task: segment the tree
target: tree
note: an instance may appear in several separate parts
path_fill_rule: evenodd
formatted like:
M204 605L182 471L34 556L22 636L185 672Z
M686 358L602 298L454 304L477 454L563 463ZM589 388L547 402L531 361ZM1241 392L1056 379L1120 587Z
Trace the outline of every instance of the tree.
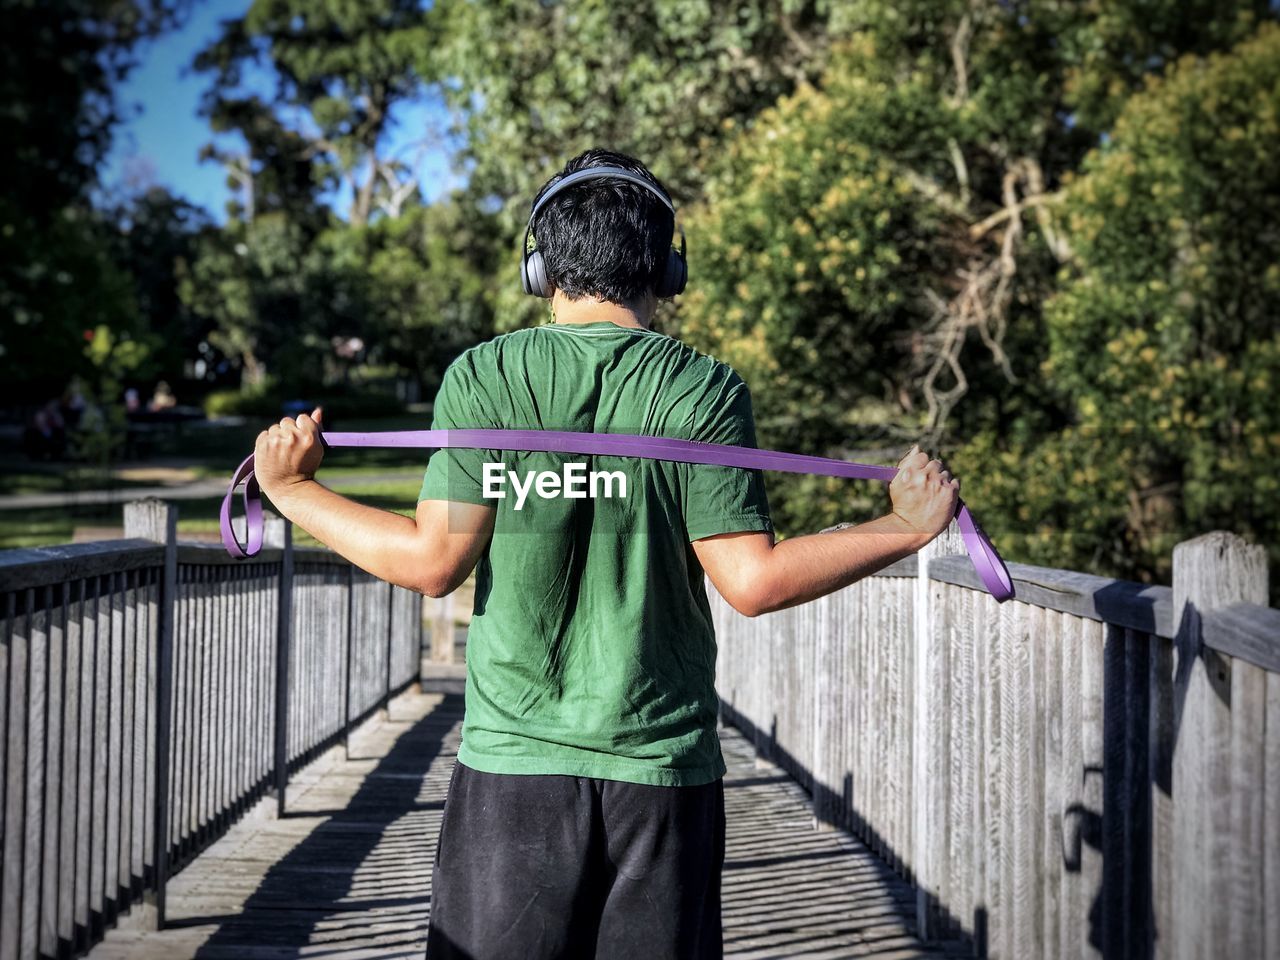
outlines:
M690 198L699 191L700 170L727 117L741 121L820 70L826 41L824 4L803 0L752 0L732 6L682 0L655 0L626 4L585 0L532 4L511 0L481 4L460 0L440 0L430 11L432 43L419 49L420 73L442 84L466 127L465 159L471 164L470 176L480 194L530 201L533 190L568 157L598 144L636 153L661 172L678 199Z
M1064 39L1072 66L1068 73L1067 92L1075 115L1086 128L1109 130L1131 95L1141 90L1148 77L1159 74L1186 54L1204 55L1228 49L1252 35L1260 23L1276 18L1275 5L1267 0L1131 0L1094 6L1079 28Z
M371 312L386 349L385 358L399 364L417 377L427 395L433 395L446 366L463 350L490 337L493 332L494 275L504 266L494 254L499 231L495 216L479 210L465 193L458 193L427 206L416 205L397 218L381 219L367 230L372 248L364 274L370 289Z
M179 290L180 279L195 256L199 239L213 228L206 212L161 187L152 187L103 213L114 229L109 235L111 260L130 276L139 328L154 336L154 345L149 358L156 375L174 384L183 378L187 361L198 355L198 345L209 333L207 319L193 313L182 301Z
M358 226L368 222L374 211L378 186L394 171L394 159L381 153L396 105L416 95L421 85L411 66L415 50L426 42L424 15L418 0L371 0L356 4L334 0L256 0L243 17L225 22L220 38L197 56L196 68L213 74L214 81L203 106L217 129L242 129L264 121L264 115L277 123L280 110L301 110L307 125L293 132L305 143L301 156L322 180L335 176L347 180L353 194L348 220ZM246 64L268 60L278 84L270 107L259 98L238 93ZM253 150L253 138L247 134L251 148L239 171L242 177L250 177L262 161Z
M61 0L49 3L4 2L6 69L0 77L0 133L7 148L0 155L0 361L0 380L9 395L24 402L60 390L70 375L90 373L93 367L82 354L85 334L100 325L125 333L137 326L127 278L107 254L110 229L90 206L89 197L121 112L113 88L131 69L136 43L172 25L186 8L180 0Z
M1092 152L1067 187L1064 212L1075 259L1045 312L1049 349L1040 373L1058 389L1072 419L1062 432L999 449L992 436L973 442L962 458L969 472L991 477L980 485L989 529L1033 562L1101 568L1129 576L1167 578L1173 543L1211 529L1229 529L1271 547L1275 569L1279 539L1280 408L1274 401L1274 384L1280 381L1280 182L1280 27L1267 24L1230 52L1183 58L1125 103L1108 142Z
M680 306L678 330L697 345L739 365L753 386L763 437L819 454L886 444L895 450L920 437L935 451L995 430L1013 444L1059 431L1072 415L1039 372L1049 350L1042 307L1073 253L1060 212L1065 181L1106 132L1083 121L1108 114L1129 91L1125 84L1098 79L1137 69L1125 53L1117 64L1081 52L1107 48L1117 20L1085 5L968 0L887 2L864 0L842 6L833 30L853 29L852 38L835 46L820 82L781 99L728 141L710 168L706 203L691 216L693 291ZM1266 5L1238 2L1229 11L1198 9L1206 29L1174 28L1173 3L1129 3L1162 11L1153 21L1157 49L1167 56L1181 39L1232 36L1256 20ZM790 479L775 484L782 529L804 529L842 517L845 508ZM1092 91L1089 112L1076 113L1085 91ZM1153 55L1144 69L1157 70L1163 61Z
M268 372L293 383L317 373L313 358L307 358L308 335L314 323L324 323L324 315L315 316L306 311L307 273L303 266L316 235L280 211L257 215L250 223L231 221L223 229L204 232L198 240L196 257L180 277L179 292L185 306L198 316L207 318L213 326L208 339L220 352L239 361L246 387L264 387Z
M336 362L332 342L359 336L368 344L371 363L406 354L394 341L398 331L380 322L389 296L415 317L430 309L429 304L404 304L417 287L405 282L395 291L376 290L370 280L394 254L385 244L389 236L413 244L414 226L423 224L417 180L386 147L396 106L420 95L424 89L411 64L425 40L422 5L408 0L386 0L356 5L340 2L300 3L295 0L256 0L243 17L225 23L220 37L197 57L196 66L214 78L203 107L215 131L241 133L246 145L242 152L207 147L206 156L223 163L240 198L228 208L233 219L221 233L208 235L184 285L184 299L195 310L214 319L214 344L239 360L247 385L262 388L269 374L287 389L319 389L347 369ZM255 62L270 65L276 88L269 95L248 91L242 83L246 67ZM345 223L327 204L322 194L345 181L353 197ZM405 217L412 221L398 228L383 223Z
M763 107L821 71L827 45L826 4L812 0L749 0L729 5L696 0L647 0L631 3L580 0L544 3L438 0L428 14L431 42L418 49L419 74L440 84L465 136L458 162L466 171L471 195L500 209L498 323L505 330L535 322L546 309L520 293L515 258L533 194L568 158L590 147L605 146L637 155L664 181L679 204L693 201L701 192L703 169L724 136L723 120L745 123Z
M752 385L763 438L815 453L943 440L956 405L971 391L996 407L978 412L990 422L1015 409L1027 428L1045 416L1036 383L1024 384L1019 374L1037 351L1038 300L1051 282L1063 245L1045 209L1054 196L1054 176L1085 152L1085 135L1053 121L1061 109L1063 64L1046 62L1044 36L1061 26L1052 18L1022 20L996 3L859 4L861 30L836 45L821 81L784 98L730 138L710 170L705 201L690 217L696 279L677 316L680 335L737 366ZM778 481L775 502L783 529L805 529L840 518L843 508L831 497L815 497L809 481Z

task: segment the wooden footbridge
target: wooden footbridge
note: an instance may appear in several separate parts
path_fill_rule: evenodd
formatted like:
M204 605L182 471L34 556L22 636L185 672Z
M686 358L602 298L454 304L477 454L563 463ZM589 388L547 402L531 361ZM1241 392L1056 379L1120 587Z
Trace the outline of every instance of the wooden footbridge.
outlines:
M1011 564L1019 599L998 606L983 593L951 532L916 557L818 602L748 621L715 597L729 832L724 878L725 951L732 957L1073 957L1280 958L1280 612L1269 608L1264 553L1226 534L1209 534L1175 549L1173 589ZM421 690L421 665L452 654L452 631L434 630L424 658L422 598L372 579L326 551L293 548L284 523L269 527L269 547L251 562L233 563L216 547L176 542L176 510L151 500L126 508L126 540L0 554L0 829L0 960L52 957L242 959L423 957L436 832L459 737L461 694Z

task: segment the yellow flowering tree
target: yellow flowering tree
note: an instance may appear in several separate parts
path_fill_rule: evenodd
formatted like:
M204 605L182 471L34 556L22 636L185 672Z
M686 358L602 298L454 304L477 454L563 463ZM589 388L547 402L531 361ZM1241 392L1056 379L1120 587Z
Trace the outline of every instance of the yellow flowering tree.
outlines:
M1010 559L1166 583L1172 544L1210 528L1229 528L1266 545L1279 541L1280 406L1269 396L1280 371L1280 133L1280 28L1261 4L1117 3L1104 13L1089 5L861 0L844 8L850 37L833 46L825 73L745 124L728 124L700 204L689 213L692 288L680 303L674 332L738 368L752 387L762 445L839 456L879 449L890 463L918 436L952 465L984 524ZM864 504L848 484L777 476L769 483L780 530L795 534L859 515ZM1141 45L1125 40L1142 24Z
M1009 486L1001 499L1006 509L1017 504L1031 537L1040 526L1059 533L1028 552L1040 561L1060 563L1065 549L1077 565L1104 560L1109 568L1166 579L1173 543L1209 529L1231 529L1275 551L1280 540L1280 405L1273 394L1280 379L1280 74L1280 27L1268 23L1230 52L1179 61L1126 104L1107 143L1090 154L1068 186L1064 209L1074 260L1045 313L1049 352L1041 372L1060 392L1073 421L1066 430L1008 461ZM1019 491L1014 476L1038 475L1034 488L1057 487L1047 497ZM975 444L966 460L976 472L988 446Z

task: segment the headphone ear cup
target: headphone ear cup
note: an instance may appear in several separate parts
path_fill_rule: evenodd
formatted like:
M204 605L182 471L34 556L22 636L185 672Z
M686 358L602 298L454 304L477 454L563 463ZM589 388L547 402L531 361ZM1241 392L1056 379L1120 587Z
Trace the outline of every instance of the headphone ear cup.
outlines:
M527 294L545 298L549 296L549 286L545 270L545 264L541 251L535 250L526 255L522 263L522 286Z
M530 285L528 269L528 254L521 256L520 267L520 274L521 288L525 294L532 294L532 290Z
M683 255L677 250L673 248L669 251L668 259L659 290L655 292L659 298L668 298L682 293L685 288L687 277L687 264Z

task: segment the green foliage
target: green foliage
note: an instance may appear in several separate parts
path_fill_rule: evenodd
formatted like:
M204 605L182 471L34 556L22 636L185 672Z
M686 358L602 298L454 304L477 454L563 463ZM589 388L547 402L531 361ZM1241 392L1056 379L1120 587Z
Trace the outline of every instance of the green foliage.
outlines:
M702 0L652 0L623 4L594 0L533 4L512 0L485 3L439 0L428 15L433 39L418 51L421 74L440 81L467 123L466 157L476 165L470 174L477 190L527 204L535 189L554 171L550 165L592 146L607 145L645 157L679 198L698 192L700 169L719 140L724 119L744 120L822 66L827 5L806 0L751 0L727 6Z
M368 347L358 363L397 364L430 389L449 359L491 331L492 218L449 197L426 208L399 161L385 154L385 141L396 105L423 93L411 63L426 44L422 5L406 0L381 0L365 4L256 0L243 18L225 22L221 37L198 56L196 66L214 77L204 105L215 130L238 130L249 143L245 155L206 152L226 165L241 197L231 208L232 220L224 230L206 232L180 287L187 310L212 322L211 342L241 365L249 399L277 383L287 391L313 393L349 385L357 361L340 359L333 345L358 336ZM246 63L267 59L279 82L270 102L244 92L239 82ZM348 183L354 199L345 221L321 202L321 193L342 180Z
M263 383L246 389L212 391L206 396L203 406L206 414L212 417L233 416L251 417L268 423L281 417L286 403L293 400L302 399L323 408L327 420L336 423L339 419L395 416L403 412L404 406L393 394L377 390L363 389L356 391L310 393L302 397L285 390L269 379Z
M827 3L810 0L747 0L729 5L701 0L645 0L629 3L589 0L557 2L437 0L428 16L432 40L418 50L419 73L443 84L443 92L461 120L466 139L458 160L468 171L470 194L500 205L502 271L496 276L496 313L499 329L507 330L542 321L547 307L521 294L517 268L519 238L535 191L570 157L590 147L604 146L640 156L682 204L700 195L704 169L723 141L725 120L747 123L756 112L822 69L827 42Z
M959 338L950 360L967 388L930 443L965 480L965 492L1007 555L1015 559L1143 579L1166 578L1172 544L1209 528L1234 529L1263 544L1279 542L1274 492L1280 437L1271 390L1277 374L1277 123L1280 53L1274 27L1257 4L1179 9L1193 24L1175 24L1174 4L1119 4L1108 15L1083 5L867 1L841 7L841 22L858 30L833 49L824 75L733 131L710 170L704 202L690 214L693 281L676 318L679 335L738 367L753 389L762 443L818 454L905 447L928 426L921 382L944 334ZM781 530L803 533L865 509L846 489L807 479L773 478L769 489ZM1117 50L1117 38L1141 20L1144 9L1154 18L1142 58ZM1202 59L1178 54L1211 49L1253 32L1239 48ZM966 283L991 264L1002 281L986 291ZM948 329L968 297L983 308ZM1002 348L992 349L975 318L1002 316L985 330Z
M9 0L2 6L5 31L5 69L0 75L0 139L7 145L0 155L0 177L7 201L32 216L42 216L81 200L96 180L96 168L110 146L112 129L119 116L113 87L130 70L135 44L174 23L187 4L162 0L60 0L40 3Z
M136 324L128 277L108 255L109 230L89 205L87 196L96 183L96 167L107 151L118 112L112 88L130 69L135 44L173 22L186 3L161 0L62 0L56 3L4 3L5 69L0 74L0 194L0 390L9 398L31 402L33 397L60 391L71 375L92 373L80 354L85 332L102 323L116 330Z
M351 367L336 360L332 341L358 336L368 345L363 362L396 363L430 390L449 361L466 347L487 337L491 332L492 218L458 200L443 200L429 207L412 205L397 218L380 218L361 228L334 219L312 237L281 213L262 214L249 223L235 223L201 238L199 252L180 288L189 310L214 322L210 340L223 352L240 359L249 388L269 375L292 390L326 389L349 378Z
M426 206L414 206L400 217L380 219L367 230L370 254L358 271L369 289L367 318L385 348L385 357L417 375L428 396L433 395L445 367L464 349L493 335L495 273L501 278L506 262L497 256L497 218L476 208L463 194Z
M909 358L898 334L924 325L926 307L920 286L955 267L954 259L931 243L940 229L939 206L915 189L884 143L893 140L924 152L945 142L948 124L922 77L895 78L866 38L839 50L821 90L807 86L760 114L747 134L729 142L717 178L708 183L707 202L690 215L697 281L679 306L680 335L735 366L755 388L755 405L762 432L814 450L841 442L866 415L866 402L893 399Z
M274 416L280 409L277 395L273 392L269 393L260 385L254 388L213 390L205 396L202 406L206 414L211 417L220 417L242 415L252 415L265 417Z
M304 262L312 239L304 228L279 211L256 217L251 223L231 222L221 231L209 231L199 238L195 260L181 273L179 291L184 304L196 314L208 318L214 324L209 339L222 353L240 360L247 384L256 386L277 364L288 369L288 355L303 353L308 327ZM293 369L305 369L305 363L299 363Z
M1063 46L1071 61L1068 90L1072 105L1080 121L1096 129L1109 129L1131 95L1141 88L1146 77L1161 71L1185 54L1203 55L1228 48L1250 36L1260 23L1275 17L1274 5L1267 0L1131 0L1121 3L1103 3L1084 5L1087 16L1080 29L1064 39Z
M224 91L220 96L208 98L205 108L213 131L219 133L234 132L243 137L247 148L245 154L225 153L208 144L201 152L202 159L219 161L228 169L228 186L233 192L226 206L231 219L249 222L259 215L280 214L310 234L321 229L331 214L320 202L320 191L335 184L336 172L331 165L317 161L318 146L302 134L286 125L276 111L277 106L254 95L238 95Z
M126 271L131 282L137 329L151 340L150 373L173 384L183 380L185 364L197 354L197 346L207 333L207 319L192 312L180 299L179 278L195 255L199 236L213 229L205 212L160 187L153 187L104 212L115 227L108 234L110 257Z
M123 448L127 437L128 425L123 404L123 384L126 377L146 373L157 340L152 335L137 339L119 333L104 325L100 325L90 333L83 352L92 369L92 375L85 389L86 406L80 422L71 435L74 456L96 467L100 478L99 486L106 483L111 463Z
M24 219L0 198L0 328L0 395L10 400L29 403L58 394L72 376L89 376L93 370L82 350L87 336L100 325L115 330L133 330L139 326L130 278L108 254L111 232L94 213L78 206L68 206L44 220Z
M976 321L948 333L939 323L954 302L979 318L999 313L1012 364L1023 374L1037 362L1036 297L1052 280L1054 266L1037 223L1029 223L1007 294L982 288L965 297L964 275L1001 275L999 235L975 239L970 228L1004 205L1005 182L1028 174L1008 170L1008 157L1031 149L1056 166L1084 153L1071 135L1048 132L1062 88L1062 68L1047 79L1019 62L1011 50L1041 51L1041 38L987 4L863 4L858 5L863 30L835 46L819 86L804 85L729 138L709 176L705 202L689 216L695 281L679 306L678 334L737 367L752 385L762 441L807 452L834 453L873 446L905 449L930 423L919 381L934 358L924 347L955 336L955 364L940 365L953 384L963 371L971 396L964 413L967 422L1002 420L1022 401L1019 430L1038 421L1035 385L1018 391L996 362L999 354L977 335ZM839 499L821 497L794 479L780 479L772 487L780 527L795 533L848 516ZM964 43L974 79L958 94L948 44L973 28L963 23L974 10L985 13L981 29Z
M1046 537L1035 556L1062 566L1080 565L1103 555L1109 568L1167 576L1168 553L1175 541L1211 529L1232 529L1259 543L1279 544L1280 407L1273 396L1280 374L1280 171L1280 27L1268 24L1230 53L1184 58L1125 105L1107 145L1091 153L1069 187L1065 209L1076 259L1045 313L1051 351L1041 370L1060 391L1075 420L1068 431L1019 455L1022 475L1060 474L1077 492L1004 489L994 501L1072 538ZM1089 466L1108 478L1099 487ZM976 448L967 459L979 470Z
M383 162L379 150L396 104L416 94L420 86L411 66L414 54L427 44L424 13L418 0L255 0L242 18L224 21L222 35L196 58L196 68L213 74L214 80L204 106L216 129L243 130L251 146L246 172L254 175L253 193L271 195L271 181L306 189L308 178L316 185L337 177L349 179L354 195L349 219L357 225L369 222ZM270 105L240 89L244 65L264 57L269 59L277 80L277 91ZM279 119L278 109L302 110L315 127L315 133L286 129ZM253 148L264 140L285 148L277 155L285 162L262 165L263 150Z

